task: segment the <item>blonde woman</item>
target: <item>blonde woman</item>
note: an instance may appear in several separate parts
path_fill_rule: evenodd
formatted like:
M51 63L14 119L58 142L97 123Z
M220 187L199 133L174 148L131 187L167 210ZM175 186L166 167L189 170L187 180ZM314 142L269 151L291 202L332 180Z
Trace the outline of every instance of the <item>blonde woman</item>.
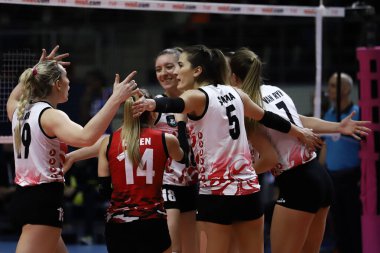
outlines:
M136 84L132 79L136 72L132 72L124 81L119 82L119 75L116 74L113 93L102 109L83 127L70 120L67 114L57 108L58 104L66 102L69 96L70 83L63 63L57 62L69 54L55 56L58 46L47 56L44 49L39 63L32 68L26 69L20 77L19 83L10 94L7 103L7 111L8 117L12 122L16 176L15 181L17 187L12 206L12 219L22 230L15 252L40 252L44 253L59 252L68 252L61 236L63 217L63 194L64 182L62 166L67 145L79 147L92 145L104 132L123 101L139 90L134 91Z
M123 125L111 135L104 138L100 146L98 172L101 194L107 199L111 199L106 215L106 222L105 233L108 252L118 252L122 249L127 252L171 252L171 241L169 233L161 190L166 162L169 157L180 163L185 163L187 156L181 149L175 136L153 128L156 117L155 113L145 112L137 118L133 118L131 113L132 97L125 102L124 109L124 118Z

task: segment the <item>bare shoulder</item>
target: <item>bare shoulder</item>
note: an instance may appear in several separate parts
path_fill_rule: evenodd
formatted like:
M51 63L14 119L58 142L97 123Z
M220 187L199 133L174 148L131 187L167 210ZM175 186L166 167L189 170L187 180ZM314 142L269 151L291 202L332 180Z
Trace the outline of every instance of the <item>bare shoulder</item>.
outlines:
M200 98L205 97L204 93L201 91L197 89L190 89L192 90L188 90L184 92L181 96L183 98Z
M249 96L241 89L237 87L233 87L239 95L243 101L249 98Z
M49 121L62 120L69 119L68 115L63 111L58 109L52 108L48 108L50 109L45 110L41 116L41 121L42 119L45 121Z

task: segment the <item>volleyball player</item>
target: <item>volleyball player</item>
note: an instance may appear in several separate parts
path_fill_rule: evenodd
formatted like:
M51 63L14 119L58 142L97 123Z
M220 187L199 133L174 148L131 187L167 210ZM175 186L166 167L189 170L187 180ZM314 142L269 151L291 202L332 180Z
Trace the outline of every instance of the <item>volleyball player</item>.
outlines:
M166 162L169 157L180 163L186 163L187 155L182 150L176 137L154 128L155 113L145 112L138 118L133 118L131 113L132 97L125 102L123 125L110 136L104 138L100 146L98 172L100 186L100 193L107 198L110 198L110 204L107 210L105 233L108 252L149 252L153 253L166 252L172 252L170 247L171 243L161 190Z
M317 161L315 152L302 144L297 139L279 132L267 129L269 135L280 156L280 161L272 171L275 176L280 192L273 214L271 229L271 251L275 253L319 252L324 232L326 219L332 199L332 186L330 177ZM360 135L366 135L370 130L363 125L369 122L351 120L352 114L339 123L333 123L310 117L300 116L291 98L282 90L276 86L262 85L261 68L256 67L261 65L261 61L255 53L246 48L241 48L232 55L230 60L231 74L231 84L240 87L255 100L261 99L265 110L272 111L300 127L308 127L319 133L326 133L339 132L360 139Z
M119 75L116 74L113 93L102 109L83 127L74 122L62 111L57 109L57 105L68 100L70 86L66 71L64 67L65 63L58 62L69 54L55 56L58 49L57 45L47 57L44 49L39 63L32 68L26 69L20 77L19 83L10 94L7 103L7 111L8 117L12 122L16 176L15 181L17 188L13 200L11 218L22 230L15 252L40 252L44 253L59 252L68 252L61 236L63 217L63 195L64 181L62 168L63 158L67 149L65 145L78 146L85 146L93 144L105 130L123 101L139 90L133 91L137 84L132 79L136 72L131 73L124 81L119 82Z
M171 159L169 159L164 175L162 192L165 203L165 207L167 214L167 218L172 244L172 252L183 253L195 253L199 251L196 234L196 221L195 217L196 203L196 197L198 193L197 184L198 174L195 165L187 164L189 165L181 164ZM180 48L169 48L160 52L156 58L155 63L155 70L157 79L165 93L155 96L158 97L178 97L182 93L177 87L178 81L174 72L178 65L178 61L181 50ZM178 128L182 128L185 144L188 146L186 122L182 121L177 122L175 114L171 113L159 113L155 122L155 128L178 136Z
M263 209L256 194L260 189L255 171L251 168L251 157L244 125L244 115L257 120L280 131L287 132L301 139L311 147L319 144L319 139L307 129L300 129L272 113L266 112L254 103L250 99L244 92L223 84L227 82L228 66L224 56L220 50L207 48L201 45L186 47L180 57L179 68L176 72L179 80L178 88L186 91L178 98L171 98L141 99L134 104L134 116L140 115L144 110L148 111L186 113L192 126L191 133L192 145L200 174L199 179L200 186L197 207L197 221L203 222L207 238L207 252L223 253L228 251L228 247L233 233L237 235L240 252L263 252L262 232L263 228Z

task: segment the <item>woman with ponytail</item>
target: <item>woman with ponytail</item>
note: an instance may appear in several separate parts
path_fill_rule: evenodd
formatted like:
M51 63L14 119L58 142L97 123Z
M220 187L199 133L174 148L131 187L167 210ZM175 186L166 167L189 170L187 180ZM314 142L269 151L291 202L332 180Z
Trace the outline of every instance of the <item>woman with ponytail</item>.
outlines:
M99 192L103 198L111 200L106 215L106 223L105 232L107 248L109 253L120 252L171 252L171 241L169 233L161 190L165 166L169 157L180 163L186 163L187 156L180 147L179 142L175 136L153 128L156 117L155 113L147 112L142 113L139 117L133 118L131 108L134 100L130 98L124 103L124 118L122 126L111 135L104 138L101 144L98 157Z
M132 72L124 81L119 82L119 76L116 74L113 93L102 109L83 127L70 120L67 114L57 108L58 104L66 102L69 96L69 80L64 66L70 63L59 62L69 54L55 56L59 46L56 46L48 56L44 49L39 63L32 68L26 69L20 77L19 83L10 94L7 103L7 111L8 117L12 122L12 127L14 139L14 153L16 176L15 181L17 187L12 204L12 220L22 230L16 249L16 253L33 252L49 253L54 252L68 252L61 236L62 225L64 216L63 209L63 198L64 180L62 167L67 146L81 147L92 145L104 132L113 118L122 102L138 91L136 84L132 79L136 72Z
M197 186L198 176L197 170L193 163L185 164L181 164L169 159L166 167L164 175L162 191L164 200L164 204L167 214L167 218L169 230L172 242L172 252L185 253L198 253L198 247L196 227L196 199L198 192ZM168 48L161 51L156 58L155 63L155 67L157 80L165 92L155 97L177 97L182 93L178 88L178 81L174 72L178 65L178 61L182 48ZM177 136L184 151L191 154L191 150L189 146L188 134L185 119L179 119L178 114L168 113L159 113L155 122L155 127L163 131Z
M269 129L265 129L279 156L279 162L271 170L279 189L279 195L274 208L270 232L271 252L280 253L319 252L324 233L327 215L332 201L332 183L330 177L324 168L317 161L315 152L304 145L297 138ZM247 48L240 48L230 57L231 77L231 84L241 88L257 103L261 104L265 110L271 111L290 121L300 127L312 128L316 133L332 133L337 132L351 136L359 140L361 136L366 136L371 130L364 125L370 122L352 120L350 115L340 122L329 122L316 118L299 115L292 99L279 87L263 84L262 80L261 61L257 55Z
M255 171L252 167L251 156L244 126L244 116L257 120L268 126L300 138L312 147L318 142L318 138L312 133L295 127L275 114L266 112L251 100L246 93L227 85L229 74L229 67L223 53L217 49L210 49L203 45L197 45L184 48L178 63L179 67L175 72L179 81L178 88L186 91L177 98L170 98L164 97L152 99L141 98L134 103L134 115L139 115L144 111L170 112L187 114L188 118L192 145L199 172L199 194L197 204L197 222L203 226L207 239L206 253L227 253L232 236L236 236L239 249L241 253L250 252L264 252L263 241L263 209L259 196L260 187Z

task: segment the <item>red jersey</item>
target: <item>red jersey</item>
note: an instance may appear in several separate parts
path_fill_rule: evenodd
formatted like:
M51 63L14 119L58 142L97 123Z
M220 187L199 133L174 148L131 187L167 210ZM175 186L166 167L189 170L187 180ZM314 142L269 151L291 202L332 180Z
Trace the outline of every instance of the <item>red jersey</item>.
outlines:
M107 149L107 157L109 164L110 173L112 180L113 190L109 207L107 210L106 222L121 223L130 222L135 220L159 218L166 218L166 214L163 205L162 193L161 189L165 167L168 157L168 153L166 145L164 133L161 131L148 128L142 128L140 135L140 150L141 162L139 166L133 164L128 157L127 152L123 150L121 142L121 129L119 129L110 136L110 140Z

